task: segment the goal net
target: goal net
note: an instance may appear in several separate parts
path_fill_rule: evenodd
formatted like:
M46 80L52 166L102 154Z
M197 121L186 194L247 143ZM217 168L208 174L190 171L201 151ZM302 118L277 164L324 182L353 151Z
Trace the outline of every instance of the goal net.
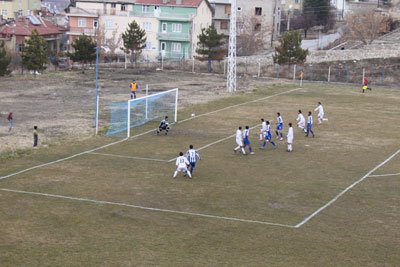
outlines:
M177 122L178 87L170 90L153 94L143 97L127 101L116 103L109 103L110 111L110 126L105 136L118 137L130 137L130 129L144 124L151 121L161 121L167 115L171 121Z

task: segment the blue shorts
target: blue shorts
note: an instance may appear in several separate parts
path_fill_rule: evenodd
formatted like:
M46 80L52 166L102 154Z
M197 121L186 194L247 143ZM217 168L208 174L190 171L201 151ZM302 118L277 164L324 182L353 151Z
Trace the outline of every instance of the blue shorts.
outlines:
M250 145L250 141L246 138L243 140L244 142L245 147L246 145Z
M308 123L307 125L307 129L310 129L311 131L312 127L312 124Z
M283 124L282 123L276 126L276 130L282 130L283 128Z
M267 132L265 138L265 140L271 140L272 138L271 133L269 132Z
M195 168L196 162L190 162L190 166L193 168Z

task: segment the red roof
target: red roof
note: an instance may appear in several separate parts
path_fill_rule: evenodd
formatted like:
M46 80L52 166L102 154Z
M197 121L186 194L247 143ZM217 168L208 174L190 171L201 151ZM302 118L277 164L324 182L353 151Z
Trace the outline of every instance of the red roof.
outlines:
M174 6L193 7L198 7L201 3L204 0L181 0L181 4L176 4L176 0L170 0L169 3L163 3L163 0L137 0L136 3L137 4L153 5L162 6Z
M61 27L53 25L51 22L42 18L36 17L41 23L40 25L33 25L29 19L25 17L23 17L11 22L7 25L3 25L0 29L0 34L27 36L31 35L32 31L36 29L40 35L61 34L64 29ZM28 21L29 23L25 22Z

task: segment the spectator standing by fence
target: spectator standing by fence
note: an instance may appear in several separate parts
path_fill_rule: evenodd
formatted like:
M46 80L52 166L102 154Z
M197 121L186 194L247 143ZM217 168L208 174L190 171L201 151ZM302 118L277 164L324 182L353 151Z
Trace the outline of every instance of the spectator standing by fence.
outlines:
M13 130L12 129L13 118L13 114L14 113L10 112L7 119L8 119L9 131Z
M33 147L37 147L38 143L38 128L39 127L35 126L34 127L33 133L34 141Z

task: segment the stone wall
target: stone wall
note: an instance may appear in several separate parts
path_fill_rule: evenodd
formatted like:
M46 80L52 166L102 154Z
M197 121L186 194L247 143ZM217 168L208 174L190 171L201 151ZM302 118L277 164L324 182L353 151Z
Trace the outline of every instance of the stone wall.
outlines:
M400 50L398 45L392 44L390 45L376 45L371 47L352 50L337 50L315 51L311 51L307 58L306 63L316 63L337 61L360 60L382 58L396 58L400 57Z

